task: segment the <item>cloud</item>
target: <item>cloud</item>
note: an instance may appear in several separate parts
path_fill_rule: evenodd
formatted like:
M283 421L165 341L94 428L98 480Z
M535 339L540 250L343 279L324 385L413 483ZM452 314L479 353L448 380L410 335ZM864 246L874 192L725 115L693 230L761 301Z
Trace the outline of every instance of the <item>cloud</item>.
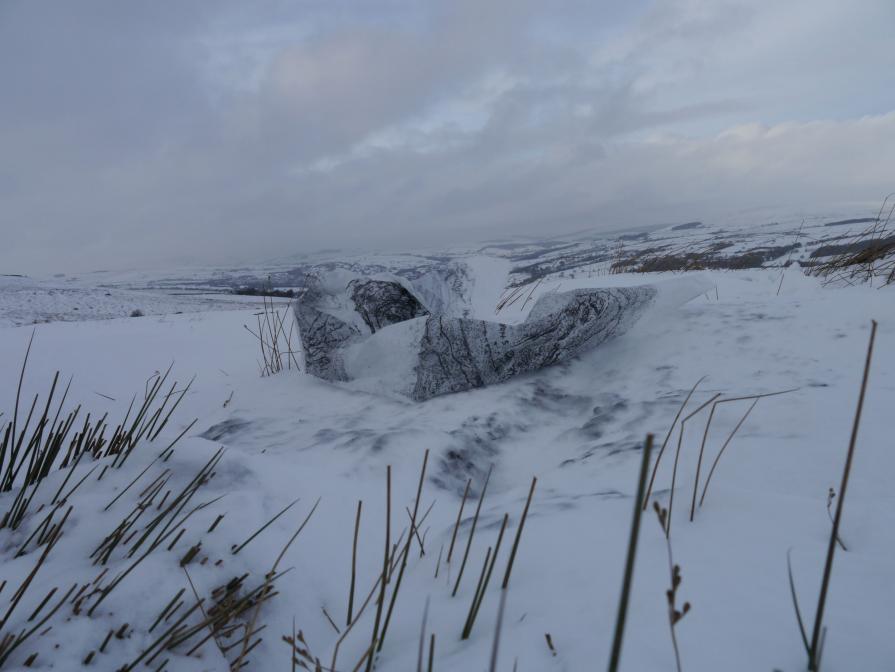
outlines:
M127 8L112 1L78 4L10 0L0 6L0 212L0 272L39 272L248 260L325 247L412 245L467 241L502 234L532 234L711 217L757 207L816 208L846 203L864 208L890 190L895 168L895 91L883 85L895 62L886 32L895 19L895 7L887 0L864 0L858 9L833 0L795 0L789 3L694 0L583 3L457 0L301 3L149 3Z

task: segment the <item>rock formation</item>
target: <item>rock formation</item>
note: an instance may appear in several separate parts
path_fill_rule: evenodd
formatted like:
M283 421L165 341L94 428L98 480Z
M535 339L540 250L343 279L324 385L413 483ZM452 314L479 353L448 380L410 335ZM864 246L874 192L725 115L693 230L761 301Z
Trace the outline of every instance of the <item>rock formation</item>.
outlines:
M657 292L652 286L587 289L545 294L535 303L524 322L512 325L445 314L431 314L409 282L396 278L346 278L342 276L315 281L293 307L301 335L307 372L326 380L345 381L378 376L376 388L400 393L418 401L445 394L502 382L514 376L565 361L627 330L653 300Z

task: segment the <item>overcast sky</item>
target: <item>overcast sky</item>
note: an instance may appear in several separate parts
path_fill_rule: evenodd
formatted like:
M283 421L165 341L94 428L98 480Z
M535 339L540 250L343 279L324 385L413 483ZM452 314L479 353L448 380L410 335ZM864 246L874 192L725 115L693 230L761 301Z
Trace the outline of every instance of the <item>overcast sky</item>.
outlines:
M0 272L34 273L255 260L335 247L384 247L472 241L503 234L544 234L703 219L759 208L816 209L843 204L866 210L895 188L895 8L894 0L432 0L70 1L0 0Z

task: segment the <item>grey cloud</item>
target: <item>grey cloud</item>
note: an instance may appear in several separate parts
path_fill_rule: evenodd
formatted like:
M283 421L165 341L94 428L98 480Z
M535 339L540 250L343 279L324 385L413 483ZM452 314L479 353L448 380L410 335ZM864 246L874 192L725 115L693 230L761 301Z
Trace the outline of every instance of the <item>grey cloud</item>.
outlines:
M501 234L532 233L700 218L756 207L820 208L837 202L866 203L889 191L895 170L895 91L883 85L895 62L887 34L895 9L888 0L866 0L850 5L832 0L795 0L791 3L684 0L629 2L437 1L426 2L154 3L8 1L0 6L0 272L39 272L264 258L321 247L402 245L466 241Z

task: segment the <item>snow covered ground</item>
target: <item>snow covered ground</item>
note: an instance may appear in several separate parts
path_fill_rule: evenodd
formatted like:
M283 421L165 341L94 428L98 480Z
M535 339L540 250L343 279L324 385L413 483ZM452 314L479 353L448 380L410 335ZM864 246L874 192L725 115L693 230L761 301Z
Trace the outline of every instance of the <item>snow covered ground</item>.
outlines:
M672 515L671 546L684 578L678 596L693 608L676 627L684 671L804 670L805 658L789 594L786 559L789 548L802 611L811 626L830 528L826 507L828 488L839 486L872 318L881 322L840 537L849 550L837 553L826 612L825 670L892 670L895 536L895 457L891 411L895 397L895 288L828 288L790 268L778 297L779 268L705 274L718 290L634 325L632 330L575 361L492 387L415 403L325 382L293 370L268 378L258 377L257 344L241 326L254 320L252 308L218 303L177 315L176 301L141 319L111 319L113 310L90 312L91 320L0 328L0 411L13 412L17 373L31 330L36 329L23 398L45 390L56 369L73 376L69 400L118 419L152 374L173 362L177 380L197 379L160 438L139 447L125 469L97 478L97 469L71 499L73 510L60 542L2 631L18 633L49 590L92 581L100 570L87 557L137 503L137 494L169 468L172 488L186 484L221 445L227 449L195 503L221 499L194 514L171 551L156 549L90 616L67 605L48 622L52 629L14 651L3 669L18 669L34 651L34 669L76 670L92 651L90 666L112 671L137 658L162 632L148 628L176 593L185 588L183 612L196 601L180 559L201 539L201 550L187 567L199 597L246 571L254 588L319 497L320 504L278 568L295 567L275 582L279 594L260 608L263 641L248 654L250 670L289 670L292 622L325 670L346 625L356 504L363 501L357 560L356 613L381 572L385 528L386 469L392 467L391 541L408 527L425 450L430 451L419 514L432 507L420 530L426 554L414 543L376 669L415 670L425 604L429 603L425 637L436 634L434 670L488 670L503 573L532 478L538 479L507 594L498 670L600 670L609 658L643 439L651 431L662 442L686 393L704 375L687 408L693 410L719 392L725 398L797 389L759 402L723 455L702 506L688 522L697 455L708 412L693 417L684 432ZM651 510L643 520L621 670L675 670L664 594L670 582L664 536ZM40 550L13 557L45 513L35 513L15 532L1 530L3 606L33 566ZM201 636L134 669L195 670L227 670L229 664L211 639L187 656ZM534 294L577 286L663 282L669 275L597 275L586 269L545 278ZM501 294L508 270L505 258L489 264L475 260L471 305L480 313ZM494 547L505 512L511 520L470 639L460 636L488 548ZM372 602L339 647L336 669L352 671L370 644L377 606ZM719 405L707 436L707 460L711 460L751 403L745 401ZM29 325L28 307L6 282L0 288L0 319L4 325ZM106 511L106 506L196 417L169 462L152 464L136 485ZM485 474L494 465L459 590L452 596ZM464 487L470 477L473 484L450 565L445 562ZM673 455L665 453L653 493L667 507ZM235 556L230 551L296 498L300 501ZM50 474L40 496L49 500L67 474ZM109 560L109 577L130 565L120 549ZM98 652L108 632L126 623L125 633ZM0 511L5 511L16 492L0 494ZM72 483L95 465L81 463ZM105 290L83 290L105 300Z
M0 326L17 326L58 321L104 320L130 316L136 311L144 315L159 315L233 309L245 309L258 302L252 297L198 292L173 292L145 288L133 289L97 286L87 278L55 279L34 279L16 276L0 276Z

